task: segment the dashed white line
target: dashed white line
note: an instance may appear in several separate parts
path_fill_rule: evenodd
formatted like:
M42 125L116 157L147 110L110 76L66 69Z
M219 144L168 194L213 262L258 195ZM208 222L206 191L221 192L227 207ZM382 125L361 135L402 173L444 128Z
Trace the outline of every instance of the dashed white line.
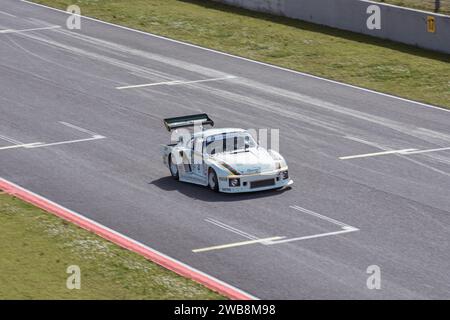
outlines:
M208 79L189 81L182 81L178 80L155 83L153 83L134 85L117 87L115 88L119 90L130 89L141 88L154 86L167 85L182 85L198 83L210 82L227 80L237 78L234 76L230 76L219 78Z

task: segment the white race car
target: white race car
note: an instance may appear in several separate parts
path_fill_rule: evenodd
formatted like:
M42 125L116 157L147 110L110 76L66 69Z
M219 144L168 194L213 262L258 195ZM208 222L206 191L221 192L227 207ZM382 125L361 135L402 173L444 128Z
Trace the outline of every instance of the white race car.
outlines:
M217 192L233 193L252 192L273 189L283 189L294 183L289 176L288 167L283 157L277 152L273 150L267 150L257 144L250 133L246 130L229 128L219 129L204 129L205 125L214 126L214 122L205 113L187 116L164 119L164 123L169 132L174 132L176 143L162 146L162 151L164 164L168 167L173 178L185 182L206 186ZM189 127L197 129L192 132Z

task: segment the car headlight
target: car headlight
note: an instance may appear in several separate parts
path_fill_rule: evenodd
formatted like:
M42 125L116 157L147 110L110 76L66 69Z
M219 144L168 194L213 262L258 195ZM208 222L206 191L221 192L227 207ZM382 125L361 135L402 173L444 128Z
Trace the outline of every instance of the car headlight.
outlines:
M240 185L240 179L238 178L233 178L229 179L229 186L232 187L239 187Z
M282 174L282 178L285 180L289 178L289 173L286 169L286 171L283 171Z

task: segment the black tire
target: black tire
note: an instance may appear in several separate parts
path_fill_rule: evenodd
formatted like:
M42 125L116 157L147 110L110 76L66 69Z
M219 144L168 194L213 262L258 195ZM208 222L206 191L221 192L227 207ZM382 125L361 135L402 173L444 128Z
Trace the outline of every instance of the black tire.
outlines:
M209 169L208 176L208 184L209 188L215 192L219 192L219 184L216 172L215 173L214 169Z
M172 160L173 154L170 154L168 158L169 169L172 177L176 180L179 180L179 173L178 168L174 162Z

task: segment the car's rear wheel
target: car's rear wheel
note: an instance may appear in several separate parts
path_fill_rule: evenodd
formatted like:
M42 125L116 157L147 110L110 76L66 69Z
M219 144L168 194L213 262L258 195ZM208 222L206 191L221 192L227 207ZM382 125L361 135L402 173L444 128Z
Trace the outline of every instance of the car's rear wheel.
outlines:
M176 163L176 161L174 161L174 155L172 154L170 154L169 159L169 167L171 175L174 179L179 180L179 174L178 167Z
M210 189L216 192L220 191L219 190L219 185L217 176L216 172L212 169L210 169L208 175L208 184Z

